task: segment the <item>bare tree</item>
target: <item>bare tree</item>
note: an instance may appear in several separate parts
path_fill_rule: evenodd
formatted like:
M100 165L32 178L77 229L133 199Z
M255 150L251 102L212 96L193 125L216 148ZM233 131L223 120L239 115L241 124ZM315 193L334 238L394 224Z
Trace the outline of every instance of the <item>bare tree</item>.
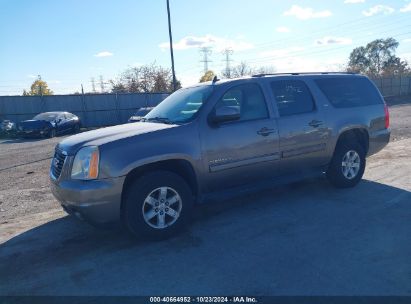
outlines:
M122 73L118 79L110 81L112 92L123 92L136 93L140 92L144 93L165 92L173 92L173 84L171 70L158 66L154 61L154 63L147 65L129 68ZM181 83L177 80L177 88L181 88Z
M239 65L235 66L232 70L232 74L234 78L242 77L252 75L254 72L252 68L244 61L242 61Z

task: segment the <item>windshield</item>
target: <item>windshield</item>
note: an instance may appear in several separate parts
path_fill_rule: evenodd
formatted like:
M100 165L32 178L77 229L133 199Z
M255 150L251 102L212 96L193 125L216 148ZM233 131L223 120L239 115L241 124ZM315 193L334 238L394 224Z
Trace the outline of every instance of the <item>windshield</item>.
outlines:
M51 121L55 120L58 116L58 114L52 113L42 113L37 115L32 119L35 120L40 120Z
M150 112L145 117L144 121L156 121L168 123L182 123L190 121L209 97L213 90L213 86L201 86L184 89L181 89L172 94L163 101Z

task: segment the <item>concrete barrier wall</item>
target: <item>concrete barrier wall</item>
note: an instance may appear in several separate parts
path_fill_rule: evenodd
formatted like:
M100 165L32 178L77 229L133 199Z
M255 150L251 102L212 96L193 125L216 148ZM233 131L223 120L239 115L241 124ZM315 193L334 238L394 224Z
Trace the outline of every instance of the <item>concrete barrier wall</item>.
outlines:
M37 114L42 112L57 111L65 111L70 112L79 116L84 127L98 127L119 124L127 122L128 118L140 108L148 106L155 106L167 97L168 93L144 94L138 94L104 94L70 95L34 96L0 96L0 121L7 119L17 122L31 118Z

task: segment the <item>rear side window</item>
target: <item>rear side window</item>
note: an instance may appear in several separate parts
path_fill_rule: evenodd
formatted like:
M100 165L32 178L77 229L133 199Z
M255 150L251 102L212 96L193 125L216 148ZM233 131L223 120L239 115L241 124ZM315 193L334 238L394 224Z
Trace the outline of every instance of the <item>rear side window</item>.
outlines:
M276 100L277 106L280 116L286 116L305 113L315 110L315 106L314 101L310 92L308 88L304 82L300 80L283 80L279 81L271 82L271 87Z
M341 78L327 78L314 80L325 95L331 104L338 108L342 108L364 106L379 104L382 104L383 102L377 90L367 78L358 77L346 78L339 77Z

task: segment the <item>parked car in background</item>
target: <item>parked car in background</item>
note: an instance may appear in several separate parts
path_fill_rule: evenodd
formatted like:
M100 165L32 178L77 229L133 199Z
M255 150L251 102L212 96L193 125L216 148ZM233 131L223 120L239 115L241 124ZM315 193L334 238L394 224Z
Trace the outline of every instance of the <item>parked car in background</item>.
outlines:
M18 124L18 134L22 136L42 136L50 138L60 134L69 133L76 133L80 130L81 124L79 117L71 113L67 112L48 112L44 113L41 113L37 115L30 120L23 121Z
M142 108L141 108L129 118L128 122L130 123L134 122L138 122L142 120L142 118L150 112L154 107L144 107Z
M325 175L332 185L341 188L354 187L362 178L368 156L375 154L388 144L390 137L388 108L374 84L366 76L344 73L294 73L273 75L256 75L251 77L210 82L178 90L165 99L139 122L91 131L66 138L57 145L50 172L52 192L66 211L93 222L102 223L121 219L131 232L139 236L161 238L176 232L188 221L196 203L219 201L263 188L311 177Z
M15 123L9 120L3 120L0 126L0 129L1 133L6 134L13 134L15 133L17 128Z

